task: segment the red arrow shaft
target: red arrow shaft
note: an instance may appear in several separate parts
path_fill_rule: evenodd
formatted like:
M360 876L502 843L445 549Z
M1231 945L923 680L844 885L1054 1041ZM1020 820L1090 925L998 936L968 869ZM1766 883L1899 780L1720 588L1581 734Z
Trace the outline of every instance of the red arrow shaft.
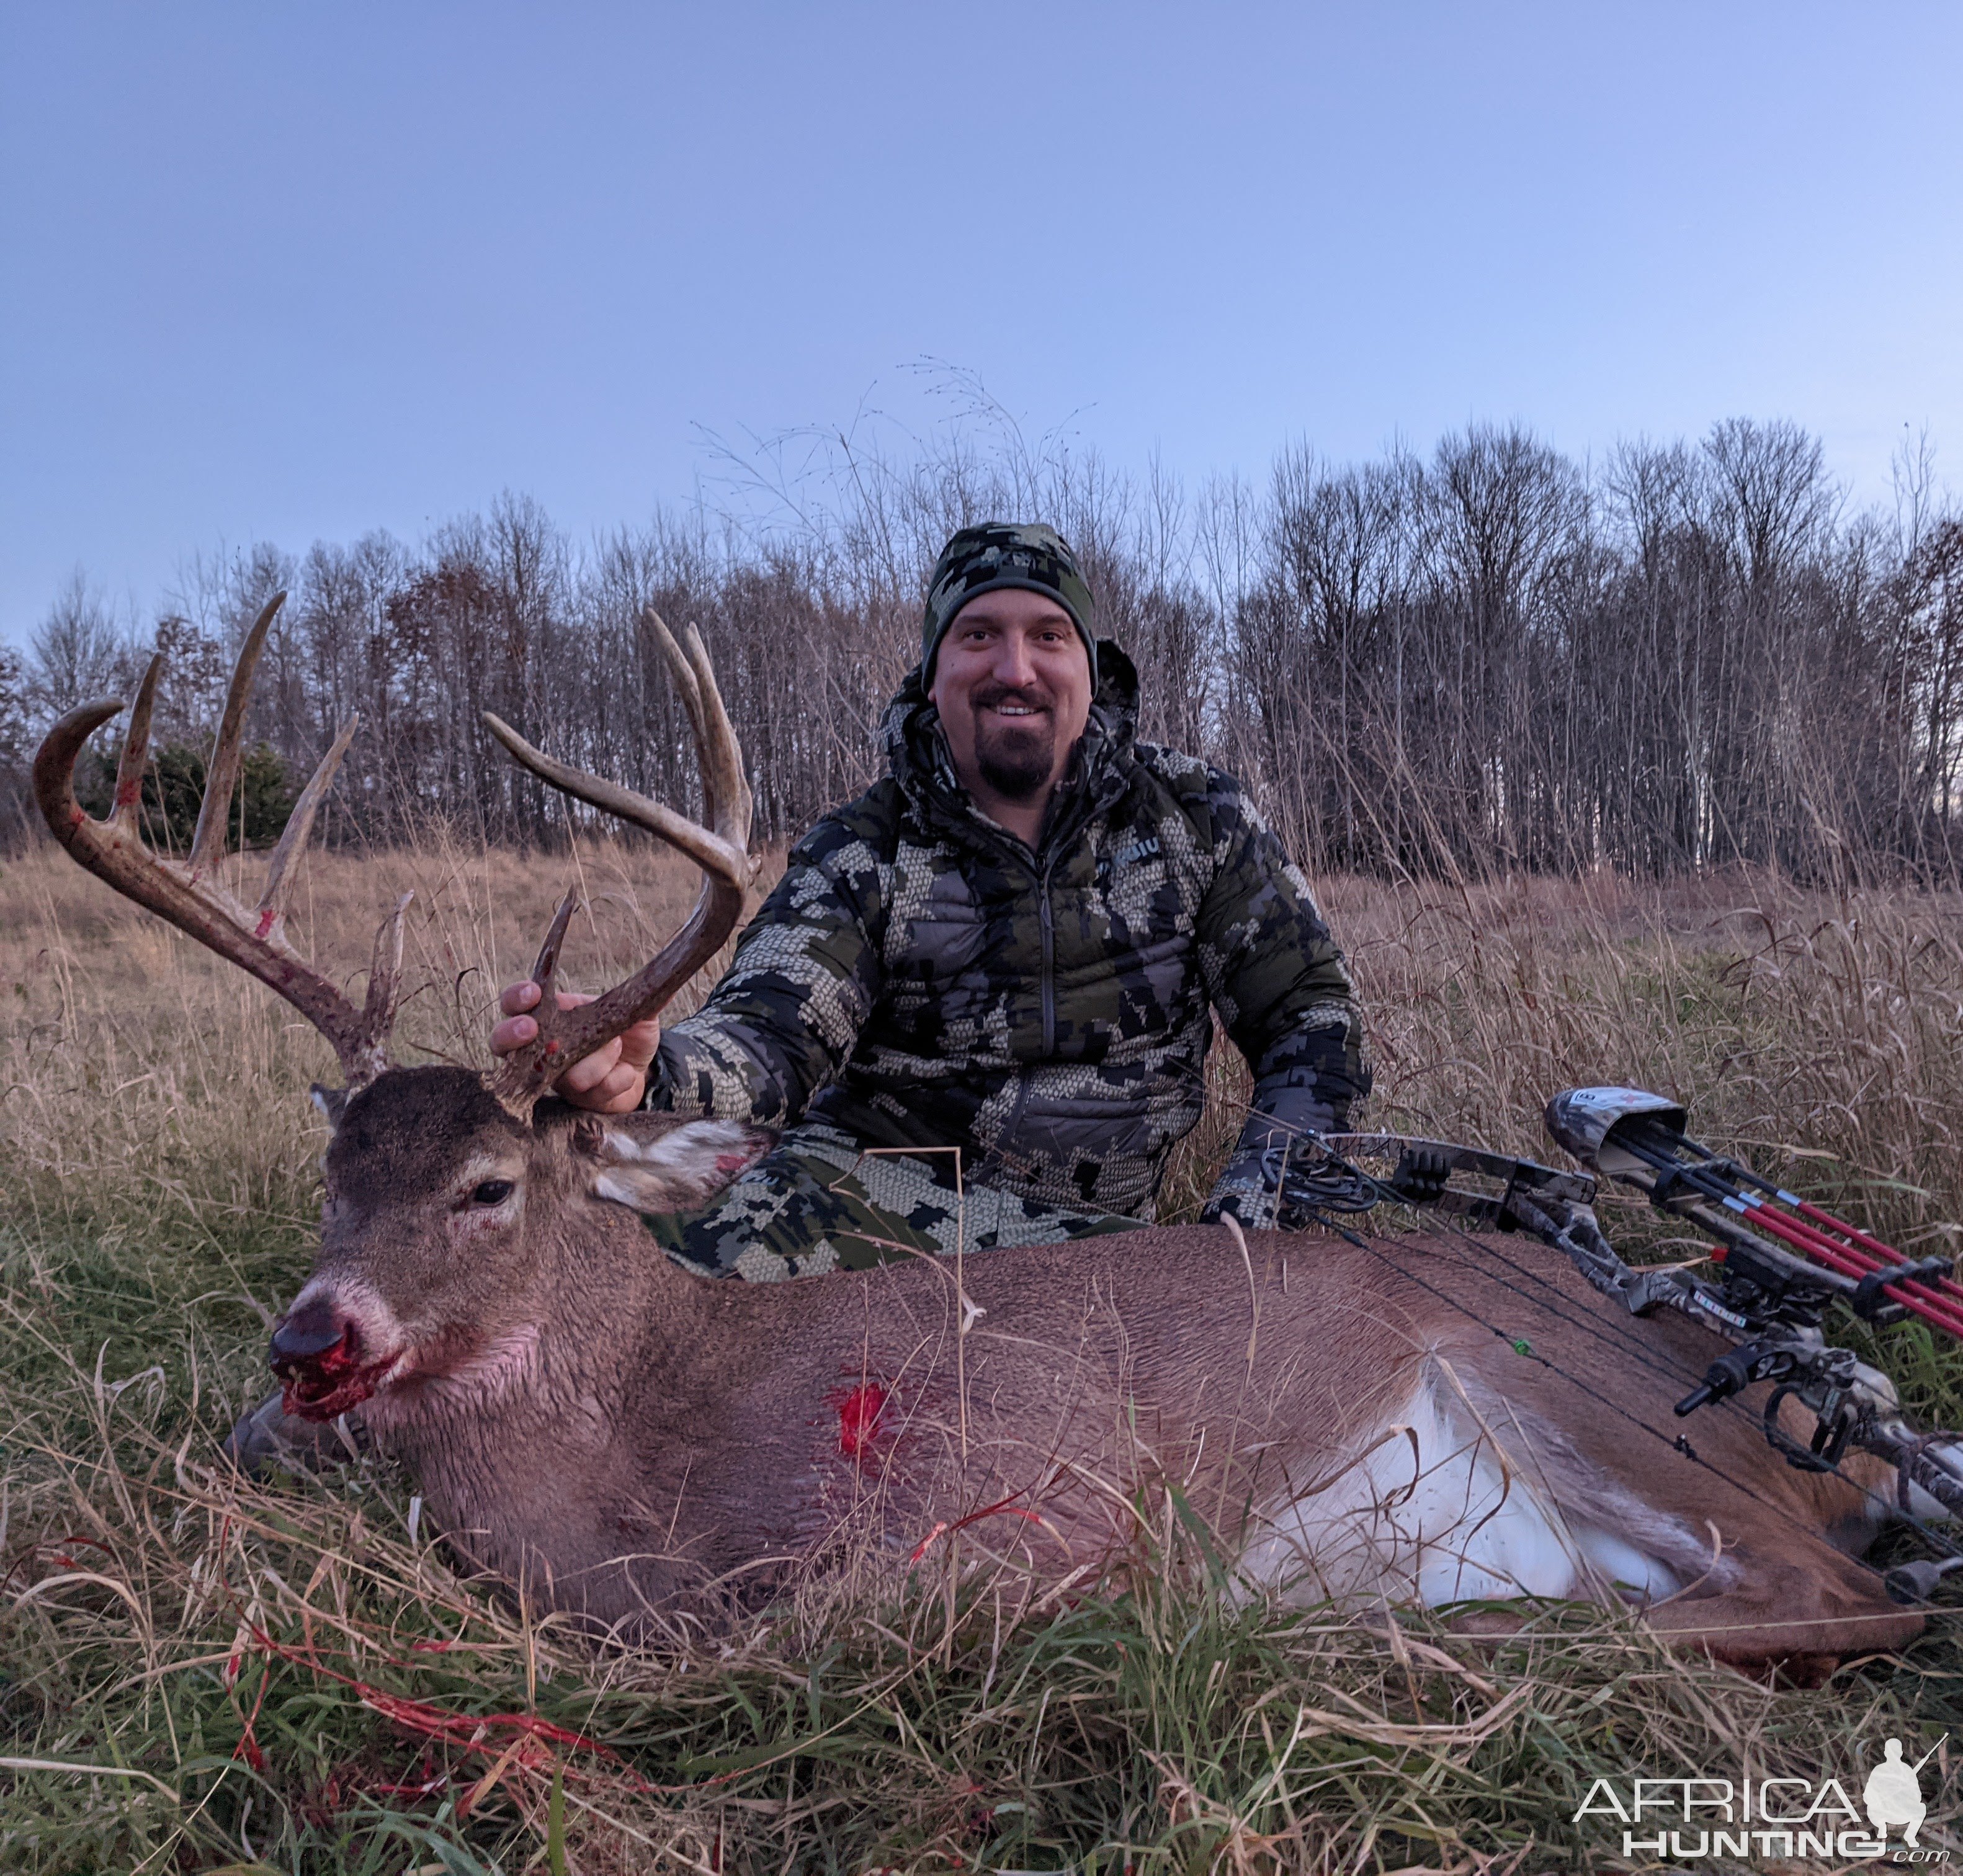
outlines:
M1813 1226L1766 1207L1758 1208L1749 1215L1753 1225L1803 1251L1840 1274L1860 1277L1904 1260L1893 1253L1878 1257L1862 1246L1837 1241ZM1883 1285L1883 1294L1935 1325L1963 1339L1963 1310L1952 1299L1917 1281Z

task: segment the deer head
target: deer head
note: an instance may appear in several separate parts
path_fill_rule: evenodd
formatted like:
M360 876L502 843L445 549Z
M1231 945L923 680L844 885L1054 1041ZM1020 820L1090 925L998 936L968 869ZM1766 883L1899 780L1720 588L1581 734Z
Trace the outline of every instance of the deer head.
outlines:
M348 722L308 783L274 852L258 905L245 908L217 876L254 674L283 594L270 601L248 633L232 680L192 847L181 862L145 848L136 824L160 657L152 660L133 709L110 818L98 822L74 799L73 767L86 738L123 707L117 699L91 703L64 716L44 739L34 766L37 800L55 837L78 863L265 983L299 1008L335 1047L346 1085L313 1092L331 1126L322 1247L313 1276L274 1333L272 1365L286 1381L290 1410L327 1419L384 1388L495 1372L548 1258L581 1202L610 1200L655 1211L699 1208L768 1146L768 1136L734 1123L639 1114L600 1120L540 1100L562 1071L662 1007L735 930L755 866L747 853L751 804L740 753L699 633L690 626L681 644L648 613L689 716L701 765L706 824L549 758L487 712L486 725L515 758L555 788L644 828L697 861L703 882L690 918L645 967L591 1003L568 1008L556 992L559 951L578 897L569 892L554 916L533 974L541 987L536 1039L487 1071L392 1066L386 1052L399 989L405 895L380 930L362 1006L296 955L283 933L293 866L357 724Z
M616 1203L662 1213L701 1209L770 1146L770 1136L737 1123L648 1113L601 1118L547 1101L527 1121L518 1120L478 1074L452 1067L392 1069L344 1101L323 1094L335 1125L325 1158L322 1242L312 1276L272 1336L272 1366L286 1385L287 1411L327 1420L380 1391L415 1401L434 1386L454 1396L477 1395L520 1372L539 1322L562 1311L565 1291L584 1274L593 1237L590 1208Z

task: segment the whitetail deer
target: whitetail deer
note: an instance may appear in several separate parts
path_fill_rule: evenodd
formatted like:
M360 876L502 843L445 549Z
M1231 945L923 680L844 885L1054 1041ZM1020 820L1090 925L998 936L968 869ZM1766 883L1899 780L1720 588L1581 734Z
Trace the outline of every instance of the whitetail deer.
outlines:
M1300 1598L1443 1602L1526 1596L1635 1603L1653 1626L1741 1663L1897 1646L1920 1626L1857 1559L1885 1513L1878 1491L1785 1465L1747 1415L1700 1421L1695 1461L1653 1433L1722 1344L1680 1317L1635 1323L1551 1250L1442 1234L1351 1243L1334 1236L1170 1228L767 1285L703 1280L655 1252L636 1213L702 1206L768 1144L742 1123L642 1113L602 1119L541 1099L556 1073L661 1005L735 929L752 871L742 763L699 635L655 627L695 728L708 824L552 762L491 719L506 748L555 787L652 832L697 862L705 883L689 922L643 970L591 1004L565 1008L552 988L573 897L560 905L540 959L539 1039L491 1071L387 1065L383 1052L400 974L401 906L379 936L363 1009L293 952L281 929L293 862L354 727L344 729L300 798L256 909L239 905L217 879L246 695L274 606L266 609L240 656L196 836L182 863L147 851L136 827L155 663L137 696L109 820L94 821L75 802L72 770L84 741L121 706L93 703L62 719L37 756L37 797L52 829L78 862L287 997L335 1045L347 1086L316 1094L332 1125L319 1257L271 1340L289 1410L321 1421L357 1407L378 1443L407 1463L455 1548L549 1603L613 1625L695 1587L759 1583L854 1523L904 1559L956 1530L1057 1579L1099 1565L1131 1538L1140 1493L1177 1492L1234 1547L1243 1577Z

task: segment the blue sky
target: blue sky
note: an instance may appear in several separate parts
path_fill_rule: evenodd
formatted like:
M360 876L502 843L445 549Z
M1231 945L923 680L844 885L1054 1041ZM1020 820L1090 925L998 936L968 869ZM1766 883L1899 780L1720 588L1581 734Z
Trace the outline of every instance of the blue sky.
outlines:
M1577 454L1628 434L1696 434L1724 415L1790 416L1814 428L1858 497L1884 495L1891 449L1926 425L1953 487L1963 470L1963 6L1888 4L1167 5L382 5L15 3L0 10L0 638L23 638L77 565L120 603L149 606L187 553L268 538L293 549L383 526L405 536L520 488L581 533L686 500L709 463L702 437L847 424L866 405L921 420L924 358L963 367L1036 429L1066 422L1119 463L1262 475L1285 440L1353 457L1480 418L1519 419Z

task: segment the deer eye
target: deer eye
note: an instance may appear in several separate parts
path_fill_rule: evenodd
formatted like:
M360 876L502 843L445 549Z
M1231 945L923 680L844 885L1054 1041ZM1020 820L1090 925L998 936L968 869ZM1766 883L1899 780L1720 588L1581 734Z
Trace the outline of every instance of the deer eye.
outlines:
M508 1180L491 1180L479 1183L470 1194L470 1202L476 1205L492 1207L502 1203L511 1194L514 1183Z

